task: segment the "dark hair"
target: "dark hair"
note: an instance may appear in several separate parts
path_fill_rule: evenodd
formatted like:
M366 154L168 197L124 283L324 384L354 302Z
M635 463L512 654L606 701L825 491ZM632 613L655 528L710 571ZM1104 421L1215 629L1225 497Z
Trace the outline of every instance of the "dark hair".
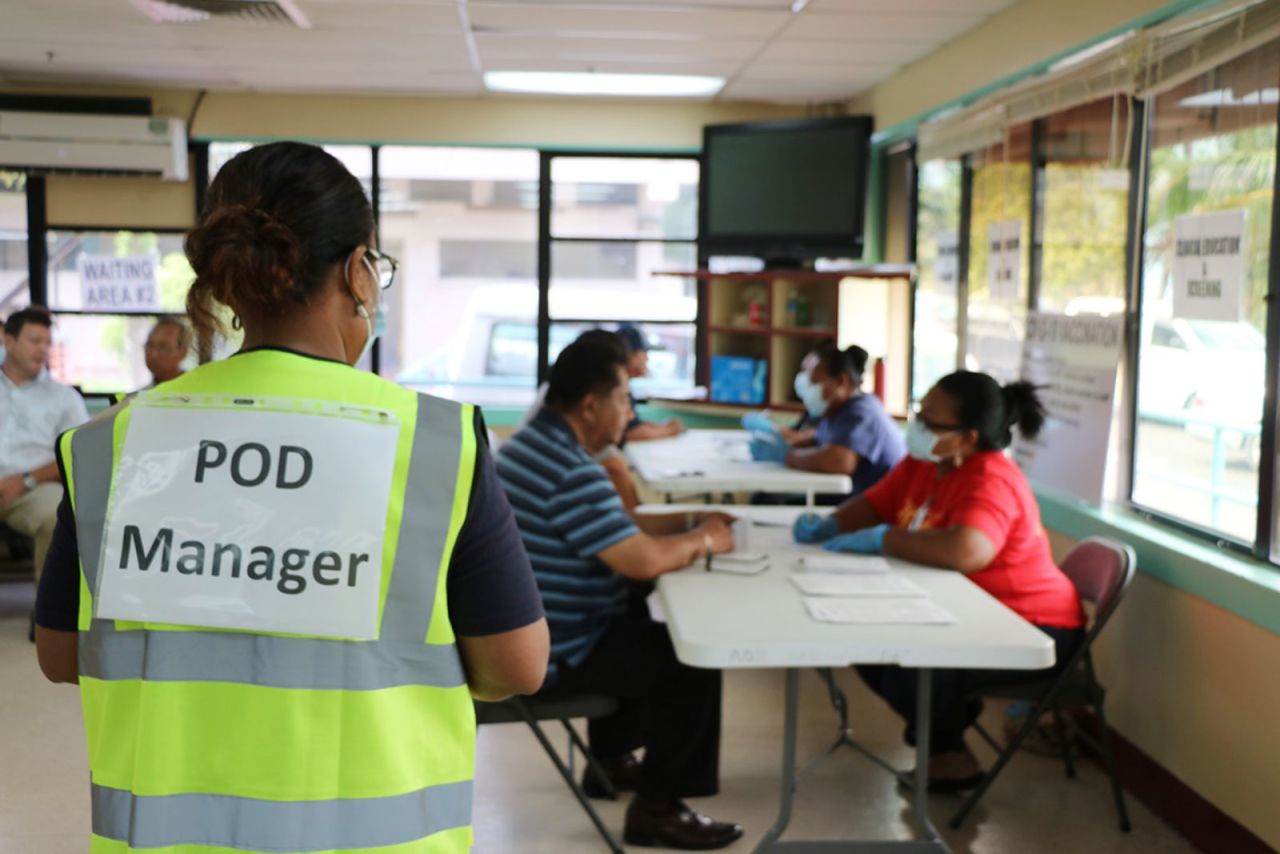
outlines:
M201 359L208 359L214 335L222 331L217 305L224 305L237 315L281 313L307 303L321 288L332 266L369 240L374 228L373 211L361 184L338 159L316 146L293 142L279 142L254 147L233 157L219 170L208 191L205 207L195 228L187 235L184 248L196 276L188 295L187 309L196 333Z
M649 349L648 344L642 332L634 324L621 324L617 330L616 334L622 344L626 349L628 355L640 351Z
M15 338L19 336L23 328L28 324L32 324L51 328L53 324L52 315L47 308L37 305L31 305L9 315L4 324L4 333Z
M168 326L177 329L177 346L181 349L189 349L192 335L190 327L185 320L180 317L173 315L163 315L159 316L153 329Z
M1035 438L1043 428L1046 418L1046 411L1038 395L1036 386L1024 381L1013 382L1002 386L987 374L960 370L944 377L935 384L953 400L956 421L964 429L978 431L978 447L982 450L1003 450L1012 443L1012 429L1016 424L1021 435L1029 439Z
M616 388L621 381L618 370L626 367L627 353L617 335L601 330L593 330L583 334L560 353L550 371L545 402L558 409L570 409L590 394L606 394Z
M861 385L869 357L868 351L855 344L841 351L833 343L827 342L817 350L821 364L832 378L847 377L855 387Z

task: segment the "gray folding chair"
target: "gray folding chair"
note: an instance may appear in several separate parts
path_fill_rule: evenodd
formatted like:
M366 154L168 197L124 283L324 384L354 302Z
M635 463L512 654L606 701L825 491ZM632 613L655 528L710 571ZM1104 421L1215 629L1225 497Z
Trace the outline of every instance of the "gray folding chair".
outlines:
M546 699L514 697L497 703L475 702L477 723L481 725L517 722L526 723L613 854L622 854L623 848L607 827L576 779L574 771L574 749L580 751L597 779L601 781L610 800L618 797L605 773L570 721L574 718L602 718L617 713L622 706L616 698L600 695L579 695L562 698ZM559 720L569 736L568 761L563 760L538 722Z
M1000 756L949 823L952 828L958 828L1034 728L1045 711L1051 711L1061 737L1066 776L1075 778L1074 742L1078 738L1101 755L1110 780L1120 828L1124 833L1131 830L1103 707L1105 691L1096 677L1091 654L1091 646L1118 606L1135 573L1136 558L1131 546L1105 538L1093 537L1078 543L1062 561L1061 570L1071 579L1082 600L1095 606L1084 640L1062 669L1045 678L984 687L977 693L982 697L1027 701L1035 704L1032 711L1013 739L1002 749L985 729L975 723L975 728ZM1098 728L1097 739L1082 731L1073 718L1062 713L1062 706L1086 706L1092 709Z

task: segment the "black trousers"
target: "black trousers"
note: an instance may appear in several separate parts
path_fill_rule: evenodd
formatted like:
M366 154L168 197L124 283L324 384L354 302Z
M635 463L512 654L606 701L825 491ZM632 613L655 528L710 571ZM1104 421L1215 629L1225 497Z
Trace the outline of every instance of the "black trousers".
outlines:
M983 705L971 696L984 686L1036 680L1058 672L1063 668L1084 637L1084 630L1036 626L1055 641L1055 667L1039 671L938 669L932 672L930 714L930 755L965 749L964 732L976 719ZM918 670L889 665L864 665L855 667L865 683L906 721L904 740L911 745L915 744L917 684Z
M722 680L720 671L691 668L678 661L666 627L634 608L627 614L614 619L602 638L578 667L561 669L559 679L543 696L596 692L619 697L623 708L614 716L588 721L588 740L593 753L603 760L645 747L638 795L657 800L714 795L718 790Z

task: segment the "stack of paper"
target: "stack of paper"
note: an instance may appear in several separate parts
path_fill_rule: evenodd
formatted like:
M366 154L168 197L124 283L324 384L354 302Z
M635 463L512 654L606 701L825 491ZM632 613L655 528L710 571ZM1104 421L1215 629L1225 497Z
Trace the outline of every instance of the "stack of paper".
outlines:
M883 556L843 554L807 554L800 559L801 572L817 573L887 574L891 572L891 566Z
M903 576L891 573L883 574L804 573L790 575L791 582L806 596L902 597L928 597L927 591Z
M817 621L842 624L870 624L937 625L956 623L955 617L927 597L869 598L839 598L806 596L803 601L811 617Z

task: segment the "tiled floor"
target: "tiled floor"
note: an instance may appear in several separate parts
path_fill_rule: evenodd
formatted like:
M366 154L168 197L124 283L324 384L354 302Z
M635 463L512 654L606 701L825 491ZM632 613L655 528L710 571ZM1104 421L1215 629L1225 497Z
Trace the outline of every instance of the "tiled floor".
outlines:
M71 687L50 685L41 677L25 635L30 596L28 584L4 583L0 585L0 854L63 854L86 851L89 822L86 762L77 691ZM1024 754L1010 765L964 830L944 833L954 852L1090 852L1182 852L1194 849L1138 804L1130 801L1134 830L1128 836L1117 831L1104 776L1087 762L1076 781L1066 780L1057 761ZM475 813L476 851L482 854L565 854L604 851L596 833L522 724L487 727L480 732ZM748 671L727 674L721 796L695 804L715 816L744 823L747 836L730 851L748 852L772 821L778 798L782 708L781 673ZM801 781L789 838L910 838L910 816L890 777L846 748L813 766ZM900 725L888 710L862 688L850 671L838 677L851 698L858 738L903 768L911 764L911 754L899 742ZM835 735L834 718L816 676L803 676L800 756L806 760L820 755ZM942 827L958 803L954 798L934 796L933 819ZM625 802L601 804L603 816L620 834Z

